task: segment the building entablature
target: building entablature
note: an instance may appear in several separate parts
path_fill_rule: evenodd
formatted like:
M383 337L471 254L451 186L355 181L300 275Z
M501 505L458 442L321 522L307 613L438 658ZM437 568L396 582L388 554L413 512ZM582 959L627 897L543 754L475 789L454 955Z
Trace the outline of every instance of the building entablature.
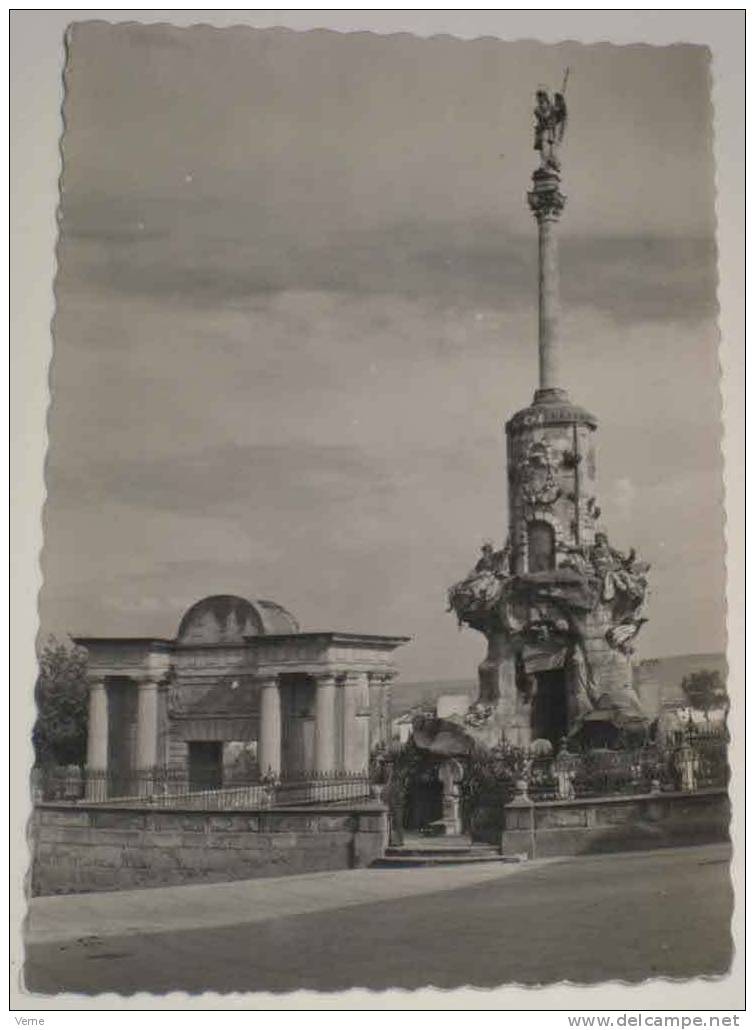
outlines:
M302 673L312 675L340 674L350 672L368 672L388 674L395 672L391 655L396 648L407 642L411 638L403 637L331 632L300 633L295 636L282 635L250 638L247 642L252 650L258 675L273 675L277 673Z
M150 673L161 674L173 669L180 679L209 675L265 676L274 672L303 673L344 673L350 671L382 671L387 674L395 671L391 657L394 650L409 641L410 637L386 636L331 632L325 632L248 636L240 645L208 644L186 645L163 639L147 638L109 638L75 637L74 642L88 651L88 668L91 675L141 677Z
M160 679L167 675L172 665L173 642L162 638L135 638L119 637L97 638L76 636L72 638L74 643L88 652L87 670L90 678L111 676L138 679L153 677Z

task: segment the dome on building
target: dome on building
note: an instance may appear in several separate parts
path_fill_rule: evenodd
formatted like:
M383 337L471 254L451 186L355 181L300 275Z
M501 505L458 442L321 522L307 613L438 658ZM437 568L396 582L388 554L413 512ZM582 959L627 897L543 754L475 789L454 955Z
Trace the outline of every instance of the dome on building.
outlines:
M275 602L257 599L253 601L234 595L213 595L198 601L186 611L179 626L177 640L178 644L241 644L245 636L299 633L299 626L293 615Z

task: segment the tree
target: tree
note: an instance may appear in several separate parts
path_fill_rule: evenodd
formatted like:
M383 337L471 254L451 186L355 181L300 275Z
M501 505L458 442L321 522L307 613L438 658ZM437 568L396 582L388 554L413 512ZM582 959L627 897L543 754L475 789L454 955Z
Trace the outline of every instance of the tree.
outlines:
M692 707L708 711L712 708L725 708L728 702L725 684L723 683L720 673L716 670L699 670L684 677L681 684L681 688Z
M74 646L68 646L51 636L42 650L39 660L39 673L35 688L37 717L32 733L32 737L37 765L84 765L86 756L88 702L86 679L86 652Z

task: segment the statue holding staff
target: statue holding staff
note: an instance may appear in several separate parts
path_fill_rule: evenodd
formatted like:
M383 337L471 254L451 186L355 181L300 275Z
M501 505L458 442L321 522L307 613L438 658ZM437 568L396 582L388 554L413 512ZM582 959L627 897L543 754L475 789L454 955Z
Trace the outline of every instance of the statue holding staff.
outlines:
M565 92L569 69L567 68L560 93L555 91L552 100L546 88L541 87L536 91L535 122L535 136L534 149L540 151L542 168L554 171L560 171L558 151L564 136L567 119L567 109L565 99Z

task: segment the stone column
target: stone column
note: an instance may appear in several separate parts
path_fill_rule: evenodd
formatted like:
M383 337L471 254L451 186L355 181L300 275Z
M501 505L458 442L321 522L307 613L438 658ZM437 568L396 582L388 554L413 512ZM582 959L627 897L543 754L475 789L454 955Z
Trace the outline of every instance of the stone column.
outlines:
M369 754L379 744L383 743L382 728L382 701L384 689L384 675L379 673L369 673L368 677L369 715Z
M557 171L540 168L533 174L533 189L528 195L528 201L538 225L539 273L539 389L536 401L563 396L561 386L560 349L558 334L559 310L559 285L556 225L566 199L560 191L560 179Z
M367 674L363 672L348 672L344 683L343 726L344 754L344 770L348 773L359 773L367 770L369 761L369 703Z
M335 676L329 672L316 676L315 733L315 770L320 773L333 773L336 768L336 724L335 719L336 685Z
M369 748L371 753L377 744L390 745L390 714L391 684L394 674L390 672L369 673Z
M138 682L138 695L135 772L137 773L139 794L152 794L154 785L154 775L157 764L159 724L159 679L153 675L148 675Z
M87 773L92 775L87 777L86 796L88 800L104 800L107 796L107 786L106 779L108 764L108 704L107 691L104 677L91 677L88 682L89 694L88 734L87 739Z
M384 676L382 693L381 698L381 730L383 742L389 746L391 743L391 706L393 681L395 677L395 673L389 673Z
M541 389L546 390L557 388L561 383L560 362L560 350L558 336L559 308L559 286L556 218L543 216L538 219L539 279L539 384Z
M281 771L281 735L282 731L280 687L277 676L269 676L261 681L261 690L259 760L261 775L271 774L277 777Z

